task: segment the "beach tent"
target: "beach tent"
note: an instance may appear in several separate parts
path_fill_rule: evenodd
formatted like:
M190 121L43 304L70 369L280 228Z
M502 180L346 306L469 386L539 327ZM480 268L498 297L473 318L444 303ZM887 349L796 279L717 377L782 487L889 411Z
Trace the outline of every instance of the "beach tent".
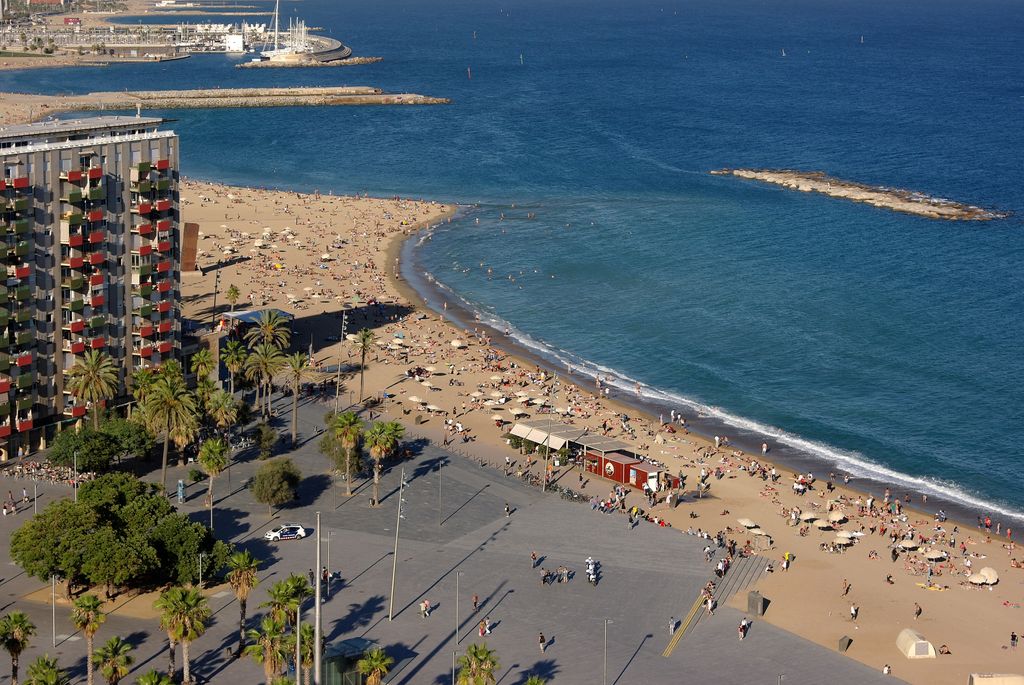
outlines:
M923 635L912 629L907 628L902 630L899 634L896 641L896 645L900 652L908 659L917 659L936 658L936 652L932 644L925 639Z
M1014 674L1000 674L972 673L969 677L968 685L1024 685L1024 675Z

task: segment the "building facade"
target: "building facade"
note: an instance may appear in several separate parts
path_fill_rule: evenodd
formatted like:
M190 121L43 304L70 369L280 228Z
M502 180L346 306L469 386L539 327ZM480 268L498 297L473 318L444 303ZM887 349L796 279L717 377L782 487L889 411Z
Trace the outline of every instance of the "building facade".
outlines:
M61 425L79 420L90 408L76 401L66 389L65 374L88 350L103 350L116 361L121 383L114 405L128 401L128 383L135 369L156 366L177 356L180 348L179 279L178 137L172 131L160 130L163 119L123 116L105 116L79 120L46 122L0 128L0 247L6 260L6 286L0 293L0 459L29 453L46 444Z

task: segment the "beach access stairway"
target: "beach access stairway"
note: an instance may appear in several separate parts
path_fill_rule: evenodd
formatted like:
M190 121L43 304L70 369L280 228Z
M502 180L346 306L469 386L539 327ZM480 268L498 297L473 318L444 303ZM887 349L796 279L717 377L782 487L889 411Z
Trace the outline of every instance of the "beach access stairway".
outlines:
M764 569L765 560L759 556L754 554L747 557L741 557L736 559L723 579L712 578L716 581L715 599L717 607L725 606L732 596L743 591L759 578ZM694 631L701 620L707 616L702 598L699 594L685 617L684 617L664 652L663 656L668 657L683 638Z

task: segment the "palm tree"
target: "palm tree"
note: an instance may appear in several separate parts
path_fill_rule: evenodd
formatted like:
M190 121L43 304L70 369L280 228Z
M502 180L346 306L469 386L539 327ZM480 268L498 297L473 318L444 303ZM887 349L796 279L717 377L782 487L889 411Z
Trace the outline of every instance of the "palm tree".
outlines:
M27 647L32 636L36 635L36 627L24 612L16 611L4 616L0 621L0 644L9 653L11 660L11 685L18 685L18 672L20 655Z
M365 435L365 443L374 461L373 488L373 495L372 506L377 506L379 502L379 484L383 460L396 448L404 433L403 425L393 421L375 423Z
M268 343L260 343L250 352L246 364L246 376L257 383L257 403L265 417L270 415L270 397L272 388L271 384L272 378L280 372L286 363L284 355L278 347ZM262 387L265 404L260 401Z
M285 622L266 615L261 621L260 628L247 630L247 637L250 642L244 649L244 653L263 666L266 682L271 683L274 677L280 673L288 655L286 644Z
M147 396L158 375L150 368L139 368L134 371L131 380L131 391L137 405L141 408L144 404Z
M235 389L234 384L236 375L244 368L248 354L246 349L242 342L238 341L230 341L226 345L221 358L229 372L230 378L230 393L234 396Z
M537 675L530 675L525 682L524 685L546 685L547 680Z
M313 591L305 577L297 574L292 574L287 578L277 582L272 585L268 593L270 599L259 606L269 608L269 614L275 621L279 621L287 625L292 625L295 620L295 614L300 602L312 595Z
M66 387L77 401L95 405L92 411L94 428L98 428L101 413L99 403L115 396L118 390L118 367L110 356L101 350L88 349L83 356L78 359L67 373Z
M226 298L230 305L230 311L233 313L236 304L240 297L240 292L238 288L232 283L226 291Z
M70 685L70 679L59 667L57 660L46 654L37 658L36 661L29 665L27 671L27 678L26 685Z
M379 685L383 676L387 675L395 660L384 653L383 649L376 646L365 651L362 658L356 664L359 673L367 677L366 681L367 685Z
M157 379L147 397L144 408L150 428L156 433L163 431L164 441L162 459L161 483L166 492L166 482L169 445L172 440L182 448L191 440L197 429L197 412L195 398L187 389L183 378L175 374L171 373Z
M364 374L367 354L372 350L376 337L371 330L364 328L356 334L356 338L353 343L360 354L361 361L360 364L360 381L359 402L362 403L364 396Z
M495 685L495 679L494 672L498 670L499 666L496 653L487 647L485 642L481 644L471 644L467 646L466 654L459 658L459 669L457 681L458 685Z
M168 676L159 672L154 669L139 677L136 682L136 685L174 685L173 680Z
M302 624L300 629L301 635L300 653L301 671L301 680L298 671L294 682L298 685L303 679L306 685L310 684L314 659L315 631L313 624L308 622ZM294 629L291 634L286 637L285 648L290 655L289 659L294 660L296 649L296 637Z
M297 415L299 392L302 382L312 377L315 372L309 363L309 356L305 353L298 352L286 357L283 373L291 388L293 398L291 427L293 448L297 443Z
M180 587L171 587L161 593L160 597L154 603L154 608L161 613L160 626L166 633L168 638L168 673L173 681L176 670L175 648L178 641L176 624L173 619L180 603L180 597L184 590Z
M98 649L93 657L93 663L97 666L109 685L117 685L129 672L134 659L131 655L132 645L124 641L118 636L114 636Z
M259 319L246 334L245 338L250 344L265 343L284 349L289 346L291 333L289 319L276 310L269 309L261 312Z
M87 685L93 685L93 657L94 637L100 627L106 621L106 615L102 610L102 602L95 594L85 594L75 600L72 612L72 622L76 629L82 631L85 637L87 653L86 667Z
M208 378L215 366L211 351L207 348L201 348L192 355L190 366L191 370L197 377L197 379Z
M198 588L179 588L171 588L176 591L167 606L162 608L162 621L182 646L183 670L183 683L187 685L191 683L191 666L189 652L191 643L205 633L211 610L206 599Z
M239 624L239 646L235 656L241 655L245 645L245 627L247 603L248 596L259 581L258 574L258 567L260 563L248 550L243 551L232 554L228 561L229 571L227 575L227 579L235 594L239 604L240 613Z
M223 432L230 426L234 424L238 417L238 404L233 395L222 390L216 390L211 393L206 403L207 412L210 417L218 428Z
M355 412L348 411L333 416L330 423L329 429L333 431L346 452L346 496L352 496L351 464L353 456L353 452L356 448L362 435L363 423Z
M209 416L209 399L216 390L216 384L208 377L201 377L196 382L195 394L198 400L199 406L203 412L204 416Z
M209 483L207 499L209 507L213 510L214 504L214 479L228 466L228 446L222 438L212 438L204 442L198 454L198 460L200 465L209 477Z

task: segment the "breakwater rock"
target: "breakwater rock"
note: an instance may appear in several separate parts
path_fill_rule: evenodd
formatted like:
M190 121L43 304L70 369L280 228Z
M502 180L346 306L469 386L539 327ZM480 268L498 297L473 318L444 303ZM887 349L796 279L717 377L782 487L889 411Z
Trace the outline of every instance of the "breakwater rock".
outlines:
M932 219L956 221L986 221L1005 218L1010 214L927 195L909 190L866 185L832 177L822 172L808 172L792 170L721 169L709 172L715 175L728 175L768 183L803 192L815 192L838 198L869 204L873 206Z
M313 59L294 61L276 61L266 60L246 62L235 65L235 68L295 68L302 67L306 68L329 67L340 67L364 65L377 63L383 61L383 57L350 57L346 58L328 61Z

